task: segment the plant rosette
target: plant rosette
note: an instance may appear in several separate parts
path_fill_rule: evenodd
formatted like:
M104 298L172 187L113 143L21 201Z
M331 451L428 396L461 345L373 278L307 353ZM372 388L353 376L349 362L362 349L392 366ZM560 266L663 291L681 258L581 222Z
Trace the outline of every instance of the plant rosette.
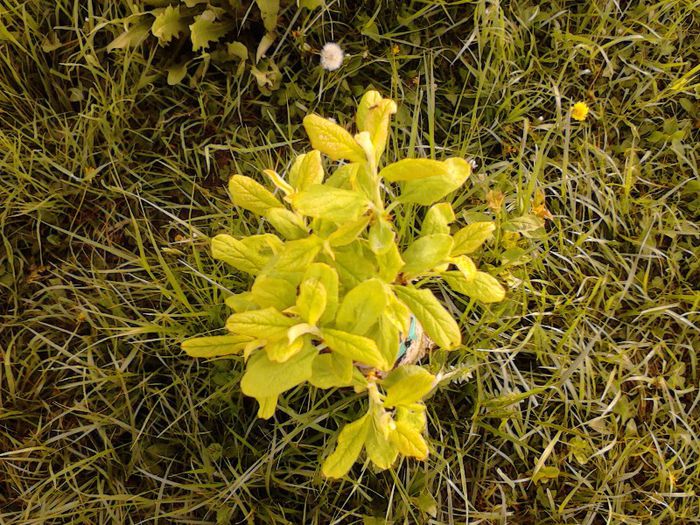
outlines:
M228 335L192 338L181 345L190 356L203 358L242 355L246 364L240 390L259 402L258 417L272 417L280 394L305 382L322 389L350 387L367 394L367 406L359 418L345 425L338 435L335 450L323 461L322 471L328 478L344 477L364 449L369 460L380 469L389 468L400 455L421 459L427 458L425 398L436 385L436 376L416 363L430 345L449 351L461 346L460 325L431 290L440 280L456 292L486 303L501 301L506 293L495 277L478 269L470 255L494 234L494 222L476 222L456 229L453 206L443 199L466 183L472 167L465 159L405 159L382 166L381 161L387 142L390 119L398 106L373 90L362 96L356 115L357 134L353 135L333 121L312 114L303 121L314 151L298 156L285 177L271 170L263 171L275 192L249 177L234 174L228 184L234 205L257 215L275 232L236 238L227 234L216 235L211 242L212 256L255 278L249 291L228 296L226 303L233 311L226 323ZM417 237L403 247L391 218L393 210L406 205L427 207ZM327 178L322 155L338 163Z

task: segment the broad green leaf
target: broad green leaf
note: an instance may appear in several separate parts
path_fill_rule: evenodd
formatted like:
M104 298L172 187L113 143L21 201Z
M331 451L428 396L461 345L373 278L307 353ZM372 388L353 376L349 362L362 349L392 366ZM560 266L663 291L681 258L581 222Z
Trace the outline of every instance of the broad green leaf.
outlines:
M284 208L270 208L265 215L265 216L272 226L287 240L295 240L300 239L308 235L308 230L304 221L300 216L291 211Z
M345 223L339 226L328 238L329 244L333 247L344 246L354 241L363 233L370 221L370 216L364 216L355 221Z
M302 318L308 323L312 325L316 325L327 306L327 293L325 288L321 281L317 278L312 278L303 280L299 288L299 294L296 301L297 310Z
M277 19L280 5L279 0L255 0L260 10L264 26L267 31L271 32L275 30L277 26Z
M386 319L392 324L403 334L408 334L410 329L411 317L411 311L403 302L399 301L393 292L388 294L387 306L385 310Z
M435 381L435 377L422 367L415 365L403 365L389 373L381 384L387 393L384 403L384 407L392 408L398 405L405 405L414 403L419 401L432 390Z
M475 222L457 231L454 236L454 244L451 255L455 256L473 253L480 248L482 244L492 236L495 226L494 222Z
M191 357L208 358L241 353L247 344L251 341L250 337L238 335L225 335L219 336L198 337L186 340L181 345L182 349Z
M392 225L388 221L381 217L378 217L372 225L371 225L368 236L369 247L375 254L380 255L384 254L391 249L394 243L395 235Z
M448 286L456 292L470 297L481 302L486 303L501 302L505 297L505 290L497 280L488 273L477 271L472 279L467 280L461 272L450 271L442 274Z
M278 396L269 396L271 397L258 398L259 408L257 413L257 417L263 419L268 419L273 416L277 406Z
M471 173L471 165L463 159L458 158L445 160L444 163L448 168L448 173L434 176L425 179L417 180L413 180L405 182L399 198L399 202L408 203L414 203L424 205L430 205L441 199L453 191L461 187Z
M262 308L273 307L281 311L295 304L296 300L296 286L283 276L261 274L255 280L251 289L252 295L251 299Z
M294 188L277 173L274 170L268 169L263 170L263 174L266 175L277 189L281 190L286 196L294 192Z
M325 184L332 187L344 189L353 189L353 181L356 181L358 172L360 168L361 164L357 163L350 163L348 164L344 164L338 167L326 181Z
M386 306L387 300L387 293L386 286L381 280L374 278L363 282L349 291L345 296L340 304L336 318L336 326L342 330L362 335L376 322Z
M455 265L462 274L466 280L472 280L476 276L477 270L476 265L470 257L463 255L456 257L452 258L451 262Z
M251 211L259 215L265 215L271 208L283 208L282 203L278 201L272 193L263 186L251 178L240 175L233 175L229 180L229 189L234 205L238 206L246 210Z
M360 145L356 142L352 135L339 125L318 115L313 114L306 116L303 120L303 124L311 141L313 148L327 155L333 160L347 160L351 162L366 162L366 157L364 151Z
M270 360L277 363L282 363L287 361L302 350L305 342L303 338L300 337L290 343L288 339L281 339L270 343L265 346L265 352Z
M365 196L355 191L336 188L325 185L312 185L307 190L290 196L293 207L303 215L332 221L338 223L342 223L358 220L369 208L370 202Z
M426 427L427 422L426 413L426 406L422 403L416 403L412 405L402 406L398 406L395 411L395 419L397 423L402 423L408 427L419 433L422 433Z
M432 177L441 176L445 177L450 175L449 167L445 162L422 158L420 159L404 159L388 165L380 171L379 177L390 182L409 181L416 181Z
M364 444L371 425L371 420L368 413L353 422L346 425L341 431L338 437L336 448L332 454L327 457L322 466L322 472L326 477L333 478L339 478L343 476L347 473L358 458Z
M323 389L348 386L352 383L353 363L352 359L336 352L320 353L314 360L312 370L312 375L309 381L313 386Z
M238 240L227 234L219 234L212 239L212 256L227 263L239 270L254 275L258 274L273 256L275 251L281 247L281 242L276 236L269 234L248 237Z
M233 26L229 23L216 22L216 13L212 10L206 10L200 15L195 17L194 22L189 27L192 46L193 51L197 51L207 47L211 41L216 41L225 35Z
M381 254L377 254L376 257L379 270L379 278L390 284L395 281L400 271L403 267L405 263L401 256L401 255L395 242L392 242L392 244L387 251Z
M115 49L123 49L136 47L146 39L149 34L151 26L150 17L144 17L136 23L132 25L125 31L118 36L107 45L107 53L111 52Z
M304 272L314 260L322 248L322 240L315 236L310 236L306 238L286 242L283 248L271 262L271 265L279 271L292 272Z
M225 304L235 312L240 312L259 309L261 306L253 301L253 296L252 292L242 292L244 293L234 294L225 298Z
M277 34L273 31L269 31L264 35L263 35L257 47L255 55L255 59L256 63L260 63L261 59L265 57L267 52L277 38Z
M342 284L347 288L352 288L376 275L376 269L370 258L374 256L369 249L363 247L357 240L349 245L338 248L334 251L335 259L335 265Z
M385 432L381 427L377 417L373 417L371 426L365 440L365 450L369 459L380 469L388 469L394 462L398 454L398 448L387 436L393 432L393 427L389 432ZM392 427L395 425L392 420Z
M180 6L174 6L170 5L162 9L152 11L156 15L151 30L152 34L157 37L161 45L169 43L172 39L178 37L183 32L187 30L187 25L180 11Z
M447 260L453 245L453 241L451 236L444 234L434 234L425 237L421 237L412 243L402 255L405 265L402 269L402 273L411 276L418 275L429 271Z
M450 234L450 225L455 219L455 215L451 205L445 201L434 205L428 210L422 223L421 236L425 236L435 234Z
M391 365L397 362L399 352L400 340L400 335L399 330L384 314L371 328L367 333L366 336L372 339L376 344L385 361Z
M271 340L286 338L288 329L297 322L293 319L286 316L274 308L270 308L236 313L230 315L226 323L226 328L234 334L247 336L260 339Z
M404 286L395 286L394 291L399 299L411 310L427 335L440 347L444 349L453 349L461 344L461 333L459 327L454 319L435 297L430 290L413 288Z
M339 278L335 269L328 265L323 263L314 263L309 265L304 275L303 280L308 280L317 279L323 286L326 293L326 307L319 321L321 325L334 321L337 311L339 300Z
M361 131L369 132L371 141L374 146L374 150L375 160L378 162L383 153L386 146L388 135L388 131L391 115L395 114L397 110L396 104L393 100L384 98L376 91L368 91L362 98L358 106L356 117L357 128Z
M401 421L397 421L395 430L391 433L389 438L392 442L403 455L416 458L421 460L427 458L429 452L427 444L420 432L417 431L406 423Z
M320 331L325 343L330 349L354 360L362 364L385 370L391 367L385 360L374 341L369 338L334 329L325 328Z
M187 67L187 62L183 62L178 64L174 64L166 68L167 74L167 81L168 85L173 86L178 84L184 79L188 72Z
M291 185L298 191L304 191L313 185L322 184L324 177L324 172L320 152L317 150L312 150L311 152L297 156L289 172L289 180Z
M276 396L306 381L311 377L313 361L319 351L312 345L307 343L302 350L283 363L278 363L270 360L266 352L260 351L252 355L247 364L245 373L240 381L241 390L246 396L262 399L272 396Z
M315 336L320 337L320 330L315 326L311 324L307 323L299 323L291 327L287 332L287 339L290 343L295 341L300 338L308 334L312 334Z

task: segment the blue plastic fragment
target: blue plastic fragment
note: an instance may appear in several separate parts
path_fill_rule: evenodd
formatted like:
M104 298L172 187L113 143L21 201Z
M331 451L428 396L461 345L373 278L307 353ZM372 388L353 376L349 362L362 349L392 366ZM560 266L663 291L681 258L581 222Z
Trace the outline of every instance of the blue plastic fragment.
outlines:
M411 317L409 332L406 338L402 339L400 342L399 356L398 357L399 360L404 357L408 349L411 345L417 339L416 334L416 321L415 317Z

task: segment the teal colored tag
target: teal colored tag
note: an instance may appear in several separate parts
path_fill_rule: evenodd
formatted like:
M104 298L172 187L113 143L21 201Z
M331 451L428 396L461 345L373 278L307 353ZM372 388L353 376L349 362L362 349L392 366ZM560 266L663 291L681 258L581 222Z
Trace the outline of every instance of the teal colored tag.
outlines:
M406 338L400 341L400 346L398 360L400 360L405 356L408 349L417 339L416 334L416 319L412 315L409 330L409 332Z

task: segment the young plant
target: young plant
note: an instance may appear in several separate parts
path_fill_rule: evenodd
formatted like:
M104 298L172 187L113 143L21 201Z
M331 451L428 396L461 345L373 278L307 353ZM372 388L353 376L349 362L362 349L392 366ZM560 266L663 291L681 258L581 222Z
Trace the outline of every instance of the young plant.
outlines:
M406 159L383 166L380 160L386 146L390 116L396 112L396 103L371 90L362 97L356 116L357 135L353 135L335 123L314 114L303 120L314 150L297 157L285 178L269 169L263 172L276 189L276 195L248 176L234 175L228 184L234 205L261 216L276 231L237 239L225 233L212 238L212 256L255 278L250 291L229 296L225 303L235 312L227 319L228 335L196 338L183 342L183 348L191 357L214 357L241 353L247 363L240 389L259 402L259 418L272 417L280 394L305 382L322 389L348 387L367 394L367 411L340 431L335 451L327 457L321 469L328 478L345 476L364 448L369 459L379 468L389 468L400 454L423 460L428 454L424 398L433 389L437 378L412 360L399 362L402 340L418 326L435 346L449 351L461 345L460 327L431 290L430 283L441 279L455 291L485 302L502 301L506 292L494 277L478 269L469 255L491 236L495 226L490 222L476 222L452 232L455 215L449 202L438 202L463 185L471 173L470 163L457 157L444 160ZM418 238L403 249L392 221L392 211L406 204L427 206ZM321 155L342 163L326 178Z

